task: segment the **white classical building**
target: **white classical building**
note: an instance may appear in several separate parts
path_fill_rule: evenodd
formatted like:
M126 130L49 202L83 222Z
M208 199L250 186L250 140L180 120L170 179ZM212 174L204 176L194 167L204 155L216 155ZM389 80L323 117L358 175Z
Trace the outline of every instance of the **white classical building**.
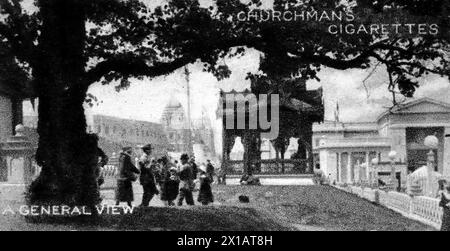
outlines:
M24 183L24 170L23 165L20 164L21 159L11 158L8 144L14 134L14 130L17 125L22 123L22 104L23 94L13 88L9 85L0 82L0 185L4 183Z
M397 176L400 184L404 184L406 180L406 175L425 165L427 161L427 153L431 150L424 145L424 140L427 136L434 135L439 139L439 148L434 150L436 162L435 170L445 176L450 176L450 104L440 102L428 98L424 98L398 106L380 115L376 121L367 123L352 123L330 122L314 125L313 148L322 169L329 177L331 182L342 183L354 183L362 179L368 178L370 174L368 167L373 159L379 159L378 173L382 179L389 176L391 171L389 153L394 150L397 154L395 158ZM366 166L365 170L359 166Z
M14 127L18 124L22 123L22 100L17 92L15 92L0 83L0 142L5 142L8 138L12 136L13 134Z

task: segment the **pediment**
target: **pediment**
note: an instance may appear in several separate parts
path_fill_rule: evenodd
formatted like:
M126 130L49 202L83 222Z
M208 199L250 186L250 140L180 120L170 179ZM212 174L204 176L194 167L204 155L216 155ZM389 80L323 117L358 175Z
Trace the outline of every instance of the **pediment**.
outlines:
M450 113L450 104L442 103L437 101L426 99L424 100L419 100L415 102L412 102L396 109L395 109L394 113L398 114L407 113Z

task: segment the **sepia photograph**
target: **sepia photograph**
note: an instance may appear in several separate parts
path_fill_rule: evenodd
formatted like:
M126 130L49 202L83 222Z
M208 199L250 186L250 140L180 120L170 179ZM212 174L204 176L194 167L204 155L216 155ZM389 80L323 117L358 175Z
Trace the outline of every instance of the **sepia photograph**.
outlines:
M166 242L173 247L275 247L281 242L295 243L295 232L450 231L450 0L88 0L0 0L0 231L153 231L170 235Z

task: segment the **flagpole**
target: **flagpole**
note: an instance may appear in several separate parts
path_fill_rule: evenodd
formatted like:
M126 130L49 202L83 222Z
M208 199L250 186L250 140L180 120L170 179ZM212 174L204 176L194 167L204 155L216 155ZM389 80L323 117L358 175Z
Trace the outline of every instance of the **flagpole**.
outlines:
M188 137L188 141L189 139L188 146L188 150L189 154L192 154L193 150L192 143L192 137L191 118L191 111L190 92L190 72L187 65L186 67L185 65L185 74L187 86L187 103L188 109L187 108L188 121L188 132L189 130Z

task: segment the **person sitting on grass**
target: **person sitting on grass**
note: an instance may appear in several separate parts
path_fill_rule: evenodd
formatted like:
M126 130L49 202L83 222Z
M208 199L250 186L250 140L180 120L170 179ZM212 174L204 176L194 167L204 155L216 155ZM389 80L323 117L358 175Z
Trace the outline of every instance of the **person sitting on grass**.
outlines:
M248 170L247 174L243 175L240 181L240 184L243 185L256 186L260 186L261 184L260 179L256 177L253 176L253 174L252 169L250 170Z

